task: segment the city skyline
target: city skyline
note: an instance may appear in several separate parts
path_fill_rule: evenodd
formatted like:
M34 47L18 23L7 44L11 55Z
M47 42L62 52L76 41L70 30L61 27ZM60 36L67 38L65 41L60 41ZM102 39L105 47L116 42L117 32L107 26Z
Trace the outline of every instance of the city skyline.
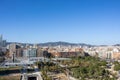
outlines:
M120 1L118 0L73 0L75 1L69 0L44 0L46 1L40 0L35 0L37 1L29 0L1 0L0 3L0 34L2 34L7 41L12 42L34 43L54 42L58 41L62 41L74 43L81 43L92 44L101 45L108 44L106 45L119 44L120 42L120 35L119 37L120 31L119 33L120 27L120 22L119 24L120 18L120 4L119 6Z

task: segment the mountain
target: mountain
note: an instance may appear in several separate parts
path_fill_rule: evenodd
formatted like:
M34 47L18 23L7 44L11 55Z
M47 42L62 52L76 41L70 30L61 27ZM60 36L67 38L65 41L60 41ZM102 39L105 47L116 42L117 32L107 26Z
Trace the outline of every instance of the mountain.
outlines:
M87 44L82 43L78 44L80 43L72 43L64 42L58 41L60 42L53 42L41 43L38 45L43 46L60 46L58 45L65 46L92 46Z
M120 44L114 44L116 45L112 45L115 46L120 46Z
M38 46L50 46L48 47L53 46L60 46L58 45L63 46L79 46L84 47L82 46L86 46L90 47L95 45L93 45L82 43L73 43L58 41L60 42L52 42L42 43L38 43ZM30 45L34 45L30 43L23 43L13 42L9 42L6 44L17 43L15 44L20 44L24 46L28 44Z

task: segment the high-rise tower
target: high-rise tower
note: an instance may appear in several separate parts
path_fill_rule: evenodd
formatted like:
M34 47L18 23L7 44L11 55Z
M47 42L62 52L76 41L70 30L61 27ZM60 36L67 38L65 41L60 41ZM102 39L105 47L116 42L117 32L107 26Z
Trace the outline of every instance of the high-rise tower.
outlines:
M2 39L2 35L0 35L0 46L2 46L2 41L3 43Z
M0 42L2 42L2 35L0 35Z

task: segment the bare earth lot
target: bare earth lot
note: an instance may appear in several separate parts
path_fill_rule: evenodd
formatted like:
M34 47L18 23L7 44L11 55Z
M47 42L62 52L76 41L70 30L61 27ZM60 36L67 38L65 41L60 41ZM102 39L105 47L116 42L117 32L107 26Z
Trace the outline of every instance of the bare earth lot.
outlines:
M20 75L18 74L14 74L14 75L2 76L0 76L0 80L20 80Z

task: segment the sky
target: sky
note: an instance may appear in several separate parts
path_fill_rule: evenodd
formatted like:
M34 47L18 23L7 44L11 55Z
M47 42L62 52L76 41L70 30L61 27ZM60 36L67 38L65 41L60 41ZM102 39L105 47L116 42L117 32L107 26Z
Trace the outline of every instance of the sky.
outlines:
M83 43L100 45L109 44L107 45L115 44L119 44L120 42L120 0L0 0L0 34L2 34L4 38L5 39L10 42L14 42L33 43L38 43L51 42L62 41L74 43Z

